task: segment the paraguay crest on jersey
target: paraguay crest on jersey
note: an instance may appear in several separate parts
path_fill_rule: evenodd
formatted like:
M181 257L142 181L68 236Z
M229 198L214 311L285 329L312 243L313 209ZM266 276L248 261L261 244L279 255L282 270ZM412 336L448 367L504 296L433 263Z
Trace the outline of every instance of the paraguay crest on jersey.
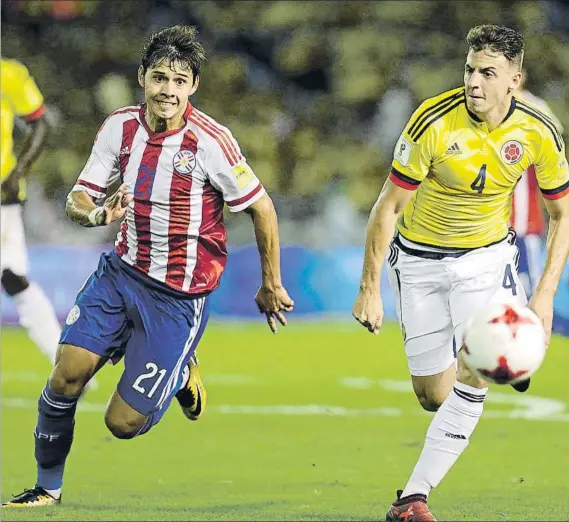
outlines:
M194 169L196 165L196 158L193 152L189 150L181 150L177 152L173 159L173 165L175 170L180 174L190 174Z

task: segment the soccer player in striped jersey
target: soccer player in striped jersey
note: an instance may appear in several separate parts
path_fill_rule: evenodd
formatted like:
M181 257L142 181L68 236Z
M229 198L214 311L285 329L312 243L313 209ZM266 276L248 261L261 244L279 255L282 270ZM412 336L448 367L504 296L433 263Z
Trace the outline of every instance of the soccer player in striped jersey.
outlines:
M175 26L152 34L144 49L138 79L145 92L145 104L119 109L108 117L98 132L91 154L67 202L67 216L85 227L103 226L124 217L113 251L101 255L99 266L81 290L63 328L58 361L40 397L34 447L38 470L36 485L2 506L7 507L36 507L60 503L64 465L72 443L76 403L86 383L106 361L125 353L125 369L106 410L105 423L114 436L125 440L142 435L158 423L175 396L188 419L197 421L205 406L205 394L194 353L208 321L209 296L219 284L227 256L223 209L226 203L231 212L246 211L252 218L261 260L261 285L255 298L260 312L265 314L270 328L276 334L278 321L286 325L284 313L292 311L294 305L281 282L277 217L271 199L246 161L230 131L189 103L189 97L197 90L204 51L193 27ZM115 182L121 186L106 200L106 191Z
M550 217L546 268L529 304L542 320L549 340L553 314L553 301L569 252L569 172L562 138L549 117L532 104L513 96L520 82L524 45L522 34L506 27L483 25L471 29L467 37L469 48L464 71L464 86L424 101L407 124L396 146L391 172L373 209L368 223L363 272L352 315L371 332L377 334L384 318L380 290L380 272L388 251L388 275L398 303L398 312L413 388L423 409L436 412L426 435L424 448L408 482L387 513L387 520L435 521L426 503L431 489L437 486L466 448L482 413L488 385L470 372L459 355L466 321L481 307L497 296L527 301L516 271L517 250L509 224L513 191L522 173L532 165ZM528 388L529 381L515 387L521 392Z

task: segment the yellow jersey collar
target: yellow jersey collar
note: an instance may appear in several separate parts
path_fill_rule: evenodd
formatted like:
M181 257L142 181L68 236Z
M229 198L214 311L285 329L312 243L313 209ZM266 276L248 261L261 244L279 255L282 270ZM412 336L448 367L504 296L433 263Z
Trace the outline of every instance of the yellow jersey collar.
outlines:
M500 124L501 126L505 121L509 119L514 112L516 107L516 99L513 95L511 99L510 107L506 115ZM465 105L466 111L471 119L478 124L486 124L478 116L469 110L465 100Z

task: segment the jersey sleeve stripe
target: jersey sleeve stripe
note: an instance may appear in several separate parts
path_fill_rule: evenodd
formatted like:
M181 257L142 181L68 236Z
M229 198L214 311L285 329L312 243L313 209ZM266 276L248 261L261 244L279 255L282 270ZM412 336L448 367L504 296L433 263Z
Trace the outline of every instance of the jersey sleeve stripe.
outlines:
M416 143L424 133L432 124L445 115L466 102L463 96L462 98L455 101L449 106L445 106L446 108L441 112L436 113L425 123L421 130L416 133L415 136L411 136Z
M120 108L116 110L112 113L109 115L107 119L113 116L134 112L139 112L140 114L141 109L141 105L134 105L132 106L128 106Z
M526 108L531 110L553 125L556 126L554 121L553 120L549 115L542 111L528 104L522 100L518 99L520 98L515 98L516 102L516 105L520 105ZM561 134L560 132L559 135Z
M518 103L516 108L525 113L532 116L536 119L541 122L549 129L553 136L555 141L558 152L561 152L563 143L562 139L558 134L558 132L554 124L550 123L544 118L540 115L535 112L533 108L531 109L524 105Z
M263 190L263 186L260 182L253 190L246 195L240 198L231 201L227 201L227 205L230 207L235 207L240 205L246 202L252 198L262 190Z
M418 189L420 182L409 177L403 174L392 167L389 177L391 181L400 187L405 189L414 191Z
M189 119L200 128L216 140L216 141L221 148L226 158L230 164L232 166L238 163L234 155L231 154L227 148L226 143L220 135L220 134L213 130L205 121L199 120L196 116L192 114Z
M563 140L562 135L554 121L548 115L536 108L529 105L523 101L516 99L516 105L520 105L525 108L531 111L540 117L552 126L561 142Z
M212 137L214 138L221 148L226 158L232 167L240 161L228 148L225 141L219 132L213 129L208 123L201 119L193 112L189 119L192 122Z
M544 198L551 200L559 199L569 193L569 181L568 181L556 189L544 189L540 188Z
M129 113L138 112L140 115L141 109L141 105L135 106L124 107L115 111L108 116L101 125L96 135L95 140L96 141L101 131L110 119L115 116Z
M79 179L76 184L79 185L83 186L91 190L102 194L106 194L107 190L107 188L101 187L95 184Z
M234 159L237 164L241 158L241 155L233 140L225 130L217 125L215 121L208 117L204 114L196 110L195 109L194 115L197 119L201 121L213 131L217 134L224 143L229 153Z
M409 129L408 133L411 137L430 115L442 109L447 106L455 100L463 96L463 90L450 96L444 98L438 102L434 105L428 108L421 112L416 119Z
M200 111L196 111L198 116L207 123L221 135L225 142L228 148L233 154L237 159L238 162L243 158L238 145L228 130L222 127L214 120L210 117Z
M24 115L24 120L28 121L29 122L34 121L38 119L43 116L46 110L46 108L45 104L42 104L41 106L31 113L25 116Z

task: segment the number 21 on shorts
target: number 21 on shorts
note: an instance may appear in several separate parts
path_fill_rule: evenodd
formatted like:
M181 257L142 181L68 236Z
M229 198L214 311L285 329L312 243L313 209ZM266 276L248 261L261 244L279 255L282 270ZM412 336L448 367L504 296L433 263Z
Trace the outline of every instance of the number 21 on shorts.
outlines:
M148 398L152 398L156 390L165 376L167 370L165 369L158 370L158 366L154 363L150 362L146 364L146 367L149 371L140 375L136 380L132 386L135 390L148 397ZM147 393L147 388L142 387L141 384L143 381L154 378L158 372L159 375L150 389Z

